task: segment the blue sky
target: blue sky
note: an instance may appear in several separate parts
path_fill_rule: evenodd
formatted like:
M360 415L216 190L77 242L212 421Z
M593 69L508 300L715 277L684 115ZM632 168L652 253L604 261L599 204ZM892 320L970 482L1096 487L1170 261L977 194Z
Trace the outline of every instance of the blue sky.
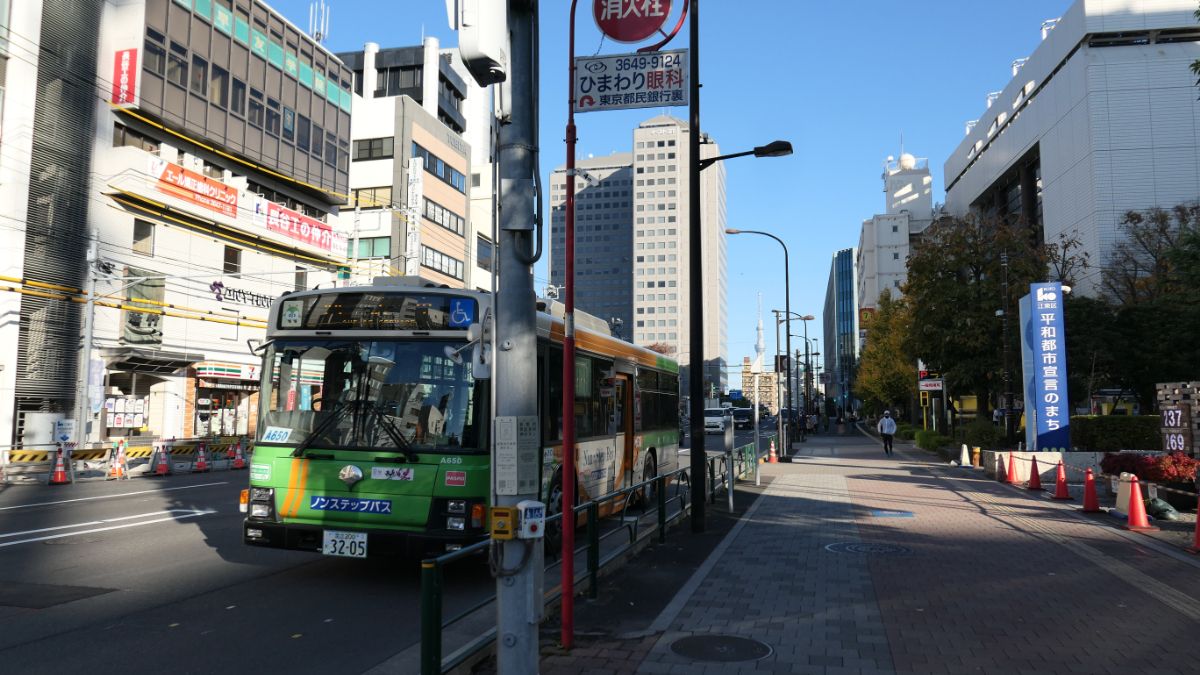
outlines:
M902 133L905 150L930 161L938 203L942 200L943 162L964 136L964 123L983 113L986 93L1001 89L1010 80L1012 60L1029 55L1039 42L1041 21L1062 15L1070 0L1012 0L998 5L959 0L819 2L815 0L704 0L701 6L701 126L728 154L781 138L792 142L796 154L783 159L734 159L726 164L729 227L770 231L786 241L791 257L792 311L818 317L808 327L809 337L822 337L821 318L833 252L857 245L861 221L884 209L881 175L884 158L899 154ZM783 307L782 255L778 245L766 237L729 237L729 350L731 387L739 385L741 357L754 355L757 293L762 293L768 355L775 351L771 309ZM457 45L455 33L448 28L444 0L327 0L333 9L327 47L334 51L358 50L369 40L386 47L418 44L423 34L437 36L445 47ZM543 175L565 161L564 131L567 106L568 0L542 0L541 140ZM630 150L633 126L663 109L579 115L579 157ZM637 47L602 40L591 18L591 0L580 0L577 23L577 55L630 52ZM308 27L308 0L274 0L271 4L303 29ZM544 259L534 271L539 287L548 283ZM687 27L667 48L687 46ZM686 107L666 111L687 120Z

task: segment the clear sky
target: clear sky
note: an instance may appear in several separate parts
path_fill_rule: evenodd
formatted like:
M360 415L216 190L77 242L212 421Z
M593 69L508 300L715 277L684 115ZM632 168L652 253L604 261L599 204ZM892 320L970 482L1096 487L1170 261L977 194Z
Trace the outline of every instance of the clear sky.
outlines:
M943 162L964 136L964 123L982 115L987 92L999 90L1011 79L1011 61L1028 56L1040 41L1041 21L1062 15L1071 0L1012 0L999 4L965 0L840 0L703 0L701 7L701 126L728 154L781 138L792 142L795 155L776 159L741 158L727 162L728 226L772 231L786 242L791 257L792 311L818 317L807 329L824 350L821 323L832 253L857 246L861 221L884 209L881 174L885 157L899 154L902 135L905 151L930 160L937 202L942 201ZM762 293L768 360L775 348L771 309L784 306L782 253L774 240L743 234L728 238L730 386L739 386L741 357L754 355L757 293ZM423 34L437 36L445 48L458 43L448 26L444 0L327 0L332 9L327 47L334 51L358 50L368 40L389 47L419 44ZM543 177L565 161L564 131L567 107L568 0L541 0L541 142ZM579 157L630 150L633 127L663 108L578 115ZM637 46L603 41L591 18L591 0L580 0L577 21L577 55L633 51ZM302 28L308 28L308 0L269 0L270 4ZM545 259L534 269L538 288L548 283ZM687 27L667 48L687 46ZM686 120L686 107L665 110ZM683 1L674 0L673 19Z

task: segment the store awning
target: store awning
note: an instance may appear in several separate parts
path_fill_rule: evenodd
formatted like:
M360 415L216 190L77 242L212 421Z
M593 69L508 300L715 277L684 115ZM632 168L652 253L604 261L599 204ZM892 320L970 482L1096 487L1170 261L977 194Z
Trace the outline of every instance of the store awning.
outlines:
M100 351L110 370L160 374L170 374L204 360L206 355L199 353L171 352L163 350L129 347L104 348Z

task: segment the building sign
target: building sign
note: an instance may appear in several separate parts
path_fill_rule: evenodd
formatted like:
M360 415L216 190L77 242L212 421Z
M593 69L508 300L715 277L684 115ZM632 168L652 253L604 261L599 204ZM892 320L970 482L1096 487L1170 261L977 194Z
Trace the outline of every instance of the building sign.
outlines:
M130 49L118 50L115 55L112 83L111 102L116 107L132 107L137 105L138 49Z
M420 162L414 161L409 164L408 171L407 192L405 213L407 225L406 224L404 275L409 276L418 276L420 272L420 226L422 209L424 164Z
M688 84L687 49L666 51L577 58L574 79L575 113L609 110L688 105Z
M918 389L923 392L934 391L942 391L944 386L943 384L943 380L939 379L924 379L918 381Z
M671 0L593 0L593 14L597 27L609 38L616 41L628 43L641 41L658 32L666 20L671 8Z
M256 206L256 211L266 216L266 226L268 230L285 236L293 240L312 246L335 256L346 257L348 250L348 241L346 235L336 231L329 225L269 201L262 200Z
M176 197L231 218L237 218L237 190L220 182L151 155L149 159L149 172L152 178L157 179L157 190Z
M248 380L257 381L259 376L259 366L255 364L240 364L217 362L200 362L195 365L196 375L199 378Z
M1027 441L1031 449L1039 451L1067 451L1070 447L1069 421L1070 415L1067 380L1066 343L1063 315L1063 291L1060 282L1030 284L1030 294L1021 300L1022 351L1026 398L1026 410L1033 410L1033 424L1027 423Z
M1193 445L1191 423L1191 406L1186 404L1165 404L1160 406L1161 431L1162 435L1163 449L1168 452L1179 451L1191 454Z
M151 346L161 345L163 341L163 309L165 305L165 280L160 273L142 268L129 267L124 271L128 282L124 290L125 302L122 312L122 330L120 340L122 345Z
M242 304L263 308L269 308L272 302L271 297L242 289L228 287L220 280L211 283L210 288L218 302Z

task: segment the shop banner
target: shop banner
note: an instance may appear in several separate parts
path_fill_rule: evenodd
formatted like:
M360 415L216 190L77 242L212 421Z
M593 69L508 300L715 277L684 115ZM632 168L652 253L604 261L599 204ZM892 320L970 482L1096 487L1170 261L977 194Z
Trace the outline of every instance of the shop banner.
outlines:
M138 67L138 49L131 49L118 50L115 54L111 96L111 103L117 107L136 107L138 99L137 83Z
M269 201L263 201L258 206L259 213L265 213L267 229L271 231L337 256L346 257L348 250L348 240L345 234L334 231L330 225L306 216Z
M238 190L223 183L153 156L149 160L149 174L157 180L157 190L176 197L231 218L237 218Z

